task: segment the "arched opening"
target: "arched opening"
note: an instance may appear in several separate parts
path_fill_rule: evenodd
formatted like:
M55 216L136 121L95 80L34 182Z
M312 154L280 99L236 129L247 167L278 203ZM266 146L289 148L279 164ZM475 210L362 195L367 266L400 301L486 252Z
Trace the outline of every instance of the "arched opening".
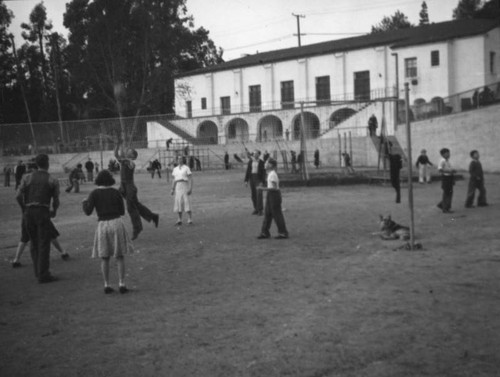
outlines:
M444 114L445 112L445 104L443 98L439 97L433 97L430 102L432 107L432 110L433 114L440 115Z
M338 110L337 110L333 113L331 115L329 119L329 128L332 129L339 125L341 123L355 114L357 112L353 109L349 108L342 108Z
M426 117L426 113L428 112L427 107L426 101L425 100L421 98L416 98L418 99L415 99L413 104L414 114L416 119L421 119Z
M226 128L227 132L227 137L228 141L249 141L249 136L248 125L246 121L240 118L234 118L228 123Z
M259 122L258 126L258 130L257 141L264 141L272 140L278 138L283 138L283 129L282 122L277 116L269 115L262 118Z
M398 124L404 124L406 121L406 104L405 100L401 99L399 100L398 101ZM413 111L412 111L410 107L409 112L409 118L410 122L415 120Z
M206 144L218 144L218 130L217 126L214 122L210 121L203 121L198 127L197 134L197 138L202 142Z
M304 112L304 129L305 135L304 135L306 139L313 139L319 137L320 131L320 123L318 117L314 114L310 112ZM299 114L295 116L293 123L293 134L292 136L294 140L299 140L301 132L301 115Z

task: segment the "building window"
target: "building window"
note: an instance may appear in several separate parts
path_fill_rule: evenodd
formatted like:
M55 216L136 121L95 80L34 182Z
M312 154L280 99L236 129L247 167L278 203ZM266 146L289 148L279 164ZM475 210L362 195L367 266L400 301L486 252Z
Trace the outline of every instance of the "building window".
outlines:
M281 84L281 97L282 109L287 109L294 108L294 82L292 81L282 81Z
M330 76L323 76L319 77L316 77L316 100L319 102L329 102L331 98L330 93Z
M206 109L207 107L207 101L205 97L204 97L202 98L201 99L201 109Z
M186 101L186 108L187 118L192 118L192 101Z
M408 58L406 59L405 60L405 77L408 78L416 78L417 76L417 58Z
M495 72L495 63L496 53L494 52L490 52L490 73L494 74Z
M220 98L221 104L221 113L224 115L231 114L231 106L230 97L228 96L226 97L222 97Z
M433 51L431 51L431 66L439 66L440 64L440 58L439 51L437 50Z
M249 86L249 91L250 111L253 112L260 112L261 110L261 86L259 85L252 85L254 86Z

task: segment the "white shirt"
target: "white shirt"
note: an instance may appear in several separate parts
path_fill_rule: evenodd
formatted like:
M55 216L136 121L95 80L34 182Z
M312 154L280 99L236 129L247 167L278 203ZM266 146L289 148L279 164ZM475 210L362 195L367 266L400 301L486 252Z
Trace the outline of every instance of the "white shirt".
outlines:
M275 170L272 170L268 173L267 178L267 188L274 188L279 189L279 179L277 174ZM275 184L273 187L273 183Z
M452 170L452 167L449 161L444 158L442 158L439 163L438 168L439 171L444 175L450 175L452 174L448 171ZM446 170L446 172L444 171L442 170Z
M188 181L192 173L190 169L187 165L179 165L173 169L172 174L174 181Z

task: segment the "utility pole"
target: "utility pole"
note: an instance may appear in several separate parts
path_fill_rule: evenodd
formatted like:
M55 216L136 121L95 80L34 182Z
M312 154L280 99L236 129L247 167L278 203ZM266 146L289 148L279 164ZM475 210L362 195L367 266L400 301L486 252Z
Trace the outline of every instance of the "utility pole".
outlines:
M301 40L300 23L300 18L305 18L305 15L296 14L292 13L292 16L296 17L297 21L297 30L298 42L298 46L301 47Z

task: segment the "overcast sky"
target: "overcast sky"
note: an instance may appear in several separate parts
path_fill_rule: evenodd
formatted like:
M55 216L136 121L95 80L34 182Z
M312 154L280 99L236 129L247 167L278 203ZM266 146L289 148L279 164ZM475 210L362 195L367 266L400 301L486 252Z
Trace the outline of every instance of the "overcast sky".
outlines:
M188 13L194 16L195 27L201 26L210 31L210 36L217 46L222 47L225 51L223 56L226 61L237 58L242 55L296 46L298 45L297 32L297 18L291 14L304 15L300 19L301 34L306 33L301 38L302 45L310 44L327 40L343 38L370 32L371 26L381 21L384 16L390 16L397 10L402 11L412 23L418 24L422 0L187 0ZM29 21L29 13L40 0L6 0L5 4L15 15L9 30L19 37L18 45L22 43L20 35L20 24ZM426 0L430 22L439 22L451 20L453 11L459 0ZM49 19L52 20L55 30L67 34L62 24L66 1L62 0L44 0Z

